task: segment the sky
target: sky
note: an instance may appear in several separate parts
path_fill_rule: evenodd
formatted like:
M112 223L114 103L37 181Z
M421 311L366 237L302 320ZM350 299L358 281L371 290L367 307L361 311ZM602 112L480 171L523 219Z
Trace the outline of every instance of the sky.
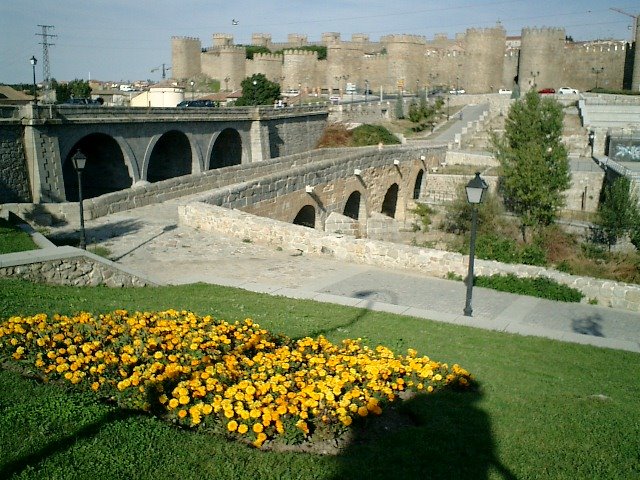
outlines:
M631 40L633 16L640 14L639 0L516 0L500 1L478 0L399 0L395 1L367 0L235 0L229 1L193 0L0 0L0 83L32 83L33 73L29 58L37 57L36 81L41 83L43 75L42 25L51 25L47 32L58 36L49 38L49 59L51 77L60 81L77 79L122 82L141 80L161 81L161 66L171 67L171 36L186 36L200 38L203 47L211 46L213 33L233 34L235 43L250 44L252 33L269 33L273 42L285 42L289 33L306 34L309 41L319 41L323 32L338 32L343 40L350 40L353 33L366 33L373 42L388 34L411 34L433 39L435 34L443 33L452 38L470 28L489 28L501 22L508 35L519 35L523 27L562 27L575 41L601 39ZM627 15L611 9L623 10Z

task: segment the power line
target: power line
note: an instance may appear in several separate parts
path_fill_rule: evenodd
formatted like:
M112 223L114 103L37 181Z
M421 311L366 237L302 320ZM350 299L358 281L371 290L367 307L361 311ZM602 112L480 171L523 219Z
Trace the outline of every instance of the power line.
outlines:
M36 33L35 36L41 36L43 41L39 42L43 47L43 80L44 86L46 90L50 89L51 85L50 63L49 58L49 46L52 46L56 44L49 42L49 38L54 38L58 36L47 32L50 27L51 29L56 28L52 25L37 25L42 28L42 33Z

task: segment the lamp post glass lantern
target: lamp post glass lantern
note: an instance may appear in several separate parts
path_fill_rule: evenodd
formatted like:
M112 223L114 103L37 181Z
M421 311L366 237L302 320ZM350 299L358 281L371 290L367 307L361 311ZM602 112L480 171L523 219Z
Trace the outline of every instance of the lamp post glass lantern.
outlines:
M82 173L86 165L87 157L79 150L77 150L72 157L72 162L78 176L78 197L79 201L80 223L80 243L79 245L81 249L86 249L86 239L84 221L83 203L82 186Z
M477 205L484 201L488 185L480 176L480 172L476 172L475 177L466 185L465 189L468 203L472 204L472 223L470 243L470 250L468 268L468 274L466 280L466 298L464 310L464 315L472 317L472 307L471 307L474 272L475 243L477 230Z
M30 62L32 66L33 78L33 93L34 101L37 105L37 90L36 79L35 68L37 63L37 59L33 55L30 59Z

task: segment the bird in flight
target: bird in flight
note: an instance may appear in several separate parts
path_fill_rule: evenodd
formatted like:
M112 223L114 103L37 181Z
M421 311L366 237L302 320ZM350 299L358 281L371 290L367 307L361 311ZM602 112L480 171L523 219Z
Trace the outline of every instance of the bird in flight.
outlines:
M235 19L232 19L232 25L238 25L239 22Z

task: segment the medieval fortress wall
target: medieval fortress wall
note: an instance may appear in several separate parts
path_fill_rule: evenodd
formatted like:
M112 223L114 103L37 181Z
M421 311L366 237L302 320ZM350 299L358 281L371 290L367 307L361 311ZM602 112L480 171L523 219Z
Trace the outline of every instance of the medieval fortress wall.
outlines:
M367 34L354 34L349 41L342 40L339 33L325 32L319 42L309 42L306 35L288 34L287 42L273 43L270 34L258 33L252 35L252 45L267 47L271 52L282 51L282 53L255 54L253 59L246 59L246 46L234 44L232 35L218 32L212 36L212 46L203 48L199 39L188 37L172 37L172 61L174 78L180 80L203 74L218 80L226 90L238 90L242 80L255 73L263 73L272 81L279 83L284 91L289 89L327 93L344 93L347 83L354 83L360 92L367 86L374 92L395 92L402 90L412 93L436 86L464 88L468 93L490 93L502 88L513 89L517 84L523 92L533 88L557 88L566 85L583 91L597 86L620 90L631 69L640 69L639 65L633 65L633 46L624 40L601 40L586 42L567 41L564 28L524 28L519 38L508 37L500 24L492 28L470 29L452 39L439 33L432 41L417 35L389 35L381 37L379 42L370 41ZM312 45L327 47L327 58L320 60L316 52L300 49Z

